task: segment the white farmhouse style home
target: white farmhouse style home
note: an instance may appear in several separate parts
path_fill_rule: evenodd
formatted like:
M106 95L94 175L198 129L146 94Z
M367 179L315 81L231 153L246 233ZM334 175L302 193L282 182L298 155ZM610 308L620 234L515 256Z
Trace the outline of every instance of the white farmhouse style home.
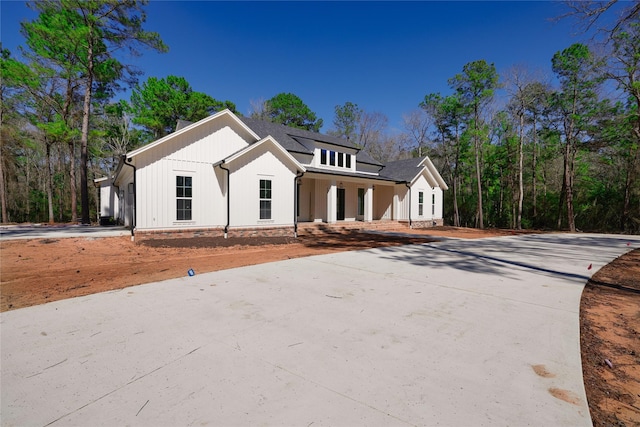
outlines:
M96 184L100 189L100 217L112 217L131 228L132 235L175 232L215 235L241 235L258 230L274 235L296 235L299 222L322 222L359 221L368 222L385 220L405 222L414 227L425 227L442 224L443 193L448 187L428 157L393 162L382 165L347 140L250 118L236 116L227 109L192 124L181 122L174 133L126 154L122 159L113 177L96 179Z

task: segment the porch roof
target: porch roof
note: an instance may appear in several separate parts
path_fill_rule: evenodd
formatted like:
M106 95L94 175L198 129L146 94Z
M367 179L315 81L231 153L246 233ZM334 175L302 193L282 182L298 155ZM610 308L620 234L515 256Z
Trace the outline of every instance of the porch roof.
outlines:
M310 167L306 167L306 173L312 173L332 176L343 177L356 178L368 180L378 181L382 181L395 184L400 182L391 178L374 175L370 175L361 173L345 172L347 171L330 170L318 168Z
M423 170L421 168L424 157L420 157L418 158L414 158L389 162L388 162L380 173L384 176L399 181L410 182Z

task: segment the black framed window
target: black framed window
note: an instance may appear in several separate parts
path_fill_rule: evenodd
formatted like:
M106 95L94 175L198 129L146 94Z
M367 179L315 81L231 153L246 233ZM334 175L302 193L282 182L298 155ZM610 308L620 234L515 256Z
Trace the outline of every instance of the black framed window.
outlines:
M435 194L432 194L432 216L436 215L435 214Z
M176 220L192 220L192 193L193 195L192 177L186 176L176 176Z
M419 216L423 216L424 206L424 192L420 191L418 194L418 214Z
M260 219L271 219L272 215L272 180L266 180L260 179Z

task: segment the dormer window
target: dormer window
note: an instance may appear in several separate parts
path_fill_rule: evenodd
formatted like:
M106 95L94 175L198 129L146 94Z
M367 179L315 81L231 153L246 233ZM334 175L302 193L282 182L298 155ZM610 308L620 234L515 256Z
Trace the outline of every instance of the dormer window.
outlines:
M338 167L343 168L351 169L351 159L352 155L347 153L332 151L333 150L320 149L320 163L321 165Z

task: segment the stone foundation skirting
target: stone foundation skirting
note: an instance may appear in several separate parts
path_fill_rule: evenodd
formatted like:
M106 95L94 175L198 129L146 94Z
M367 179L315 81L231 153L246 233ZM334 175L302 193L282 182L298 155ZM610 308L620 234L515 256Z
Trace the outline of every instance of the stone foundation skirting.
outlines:
M440 219L436 219L420 221L412 221L412 228L429 228L437 226L443 226L443 220L441 217Z
M139 230L135 232L134 237L136 242L147 240L208 237L224 237L224 227L219 228L183 229L145 230ZM263 227L241 228L231 228L228 230L227 237L294 237L294 226L283 226L281 227Z
M295 232L294 226L284 226L282 227L267 227L245 228L230 228L228 231L228 237L293 237Z

